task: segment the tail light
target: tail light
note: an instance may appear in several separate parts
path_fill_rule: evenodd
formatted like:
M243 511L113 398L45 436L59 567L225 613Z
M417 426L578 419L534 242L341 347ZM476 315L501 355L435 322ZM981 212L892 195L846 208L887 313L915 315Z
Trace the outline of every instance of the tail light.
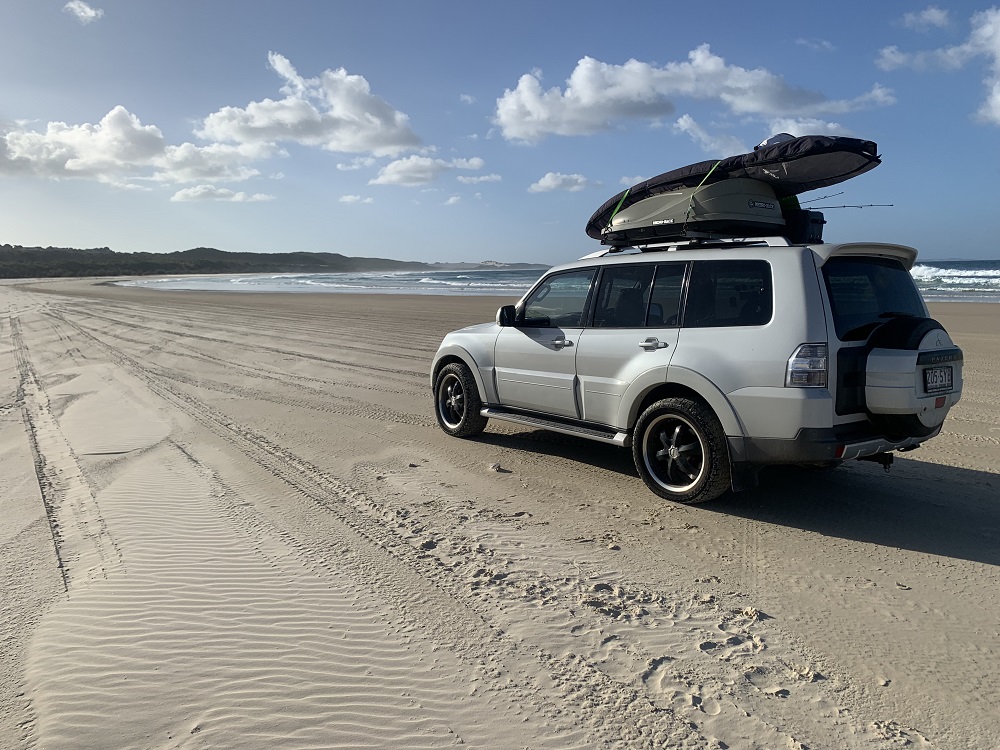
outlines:
M828 344L804 344L799 346L789 359L786 370L785 387L826 387L828 383Z

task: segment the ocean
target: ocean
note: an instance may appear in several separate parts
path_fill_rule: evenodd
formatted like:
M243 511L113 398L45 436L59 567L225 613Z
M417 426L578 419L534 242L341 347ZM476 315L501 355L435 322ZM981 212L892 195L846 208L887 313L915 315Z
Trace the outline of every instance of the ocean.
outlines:
M380 293L446 295L487 295L518 298L542 275L540 270L499 269L445 271L290 274L193 276L132 280L117 283L126 286L165 290L324 293ZM959 301L1000 303L1000 261L927 261L916 264L911 272L926 301Z
M934 261L918 262L911 271L917 285L926 301L1000 302L1000 261L991 260L987 261Z
M511 297L520 297L542 275L542 269L508 269L499 268L453 271L377 272L286 274L191 276L123 281L119 285L165 290L321 293L379 293L445 295L487 295Z

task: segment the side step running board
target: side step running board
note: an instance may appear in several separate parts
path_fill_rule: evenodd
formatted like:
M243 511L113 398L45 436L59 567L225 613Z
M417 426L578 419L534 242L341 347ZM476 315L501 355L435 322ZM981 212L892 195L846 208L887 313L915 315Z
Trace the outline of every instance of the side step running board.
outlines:
M622 447L628 447L631 443L629 434L625 432L580 425L547 419L541 417L513 412L493 407L486 407L481 410L480 414L485 417L524 425L616 445Z

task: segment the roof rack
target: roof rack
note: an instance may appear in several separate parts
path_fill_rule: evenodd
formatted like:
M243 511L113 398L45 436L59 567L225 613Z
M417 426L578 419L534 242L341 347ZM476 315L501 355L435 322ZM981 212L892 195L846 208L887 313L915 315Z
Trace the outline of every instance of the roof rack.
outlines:
M765 237L748 237L742 238L707 235L700 237L692 236L692 232L687 234L690 239L683 240L673 239L619 246L612 246L584 256L579 260L598 258L632 249L642 252L667 252L692 249L704 249L760 246L775 247L789 247L793 244L788 238L779 236Z

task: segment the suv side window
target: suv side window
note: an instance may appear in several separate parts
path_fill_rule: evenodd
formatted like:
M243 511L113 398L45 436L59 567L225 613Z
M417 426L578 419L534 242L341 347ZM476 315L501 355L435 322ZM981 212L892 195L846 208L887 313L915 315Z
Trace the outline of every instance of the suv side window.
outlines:
M584 269L553 275L547 278L532 292L525 302L523 310L517 320L518 325L529 327L582 327L588 298L596 269Z
M681 262L658 264L650 302L647 322L648 326L658 326L673 327L678 325L680 305L686 268L688 264Z
M649 265L608 266L602 271L593 323L594 327L641 327L645 325L646 315L655 266Z
M683 325L687 327L719 327L764 325L771 320L773 309L773 288L770 264L761 260L729 260L725 261L695 261L690 279Z

